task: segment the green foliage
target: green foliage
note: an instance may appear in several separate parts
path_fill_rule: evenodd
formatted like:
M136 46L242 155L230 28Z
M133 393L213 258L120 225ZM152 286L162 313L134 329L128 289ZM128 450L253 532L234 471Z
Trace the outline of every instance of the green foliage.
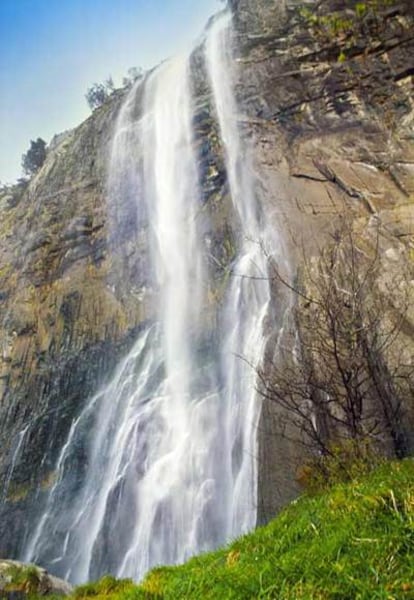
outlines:
M23 567L16 565L11 565L7 570L5 574L11 581L6 586L6 591L11 592L23 592L29 595L35 594L38 592L40 581L40 577L38 569L34 566Z
M353 7L349 7L347 11L336 11L326 14L315 14L314 10L304 7L299 10L299 14L314 35L321 43L326 44L334 42L340 45L341 49L338 58L339 63L345 62L346 58L346 50L348 50L355 44L357 37L361 34L368 37L372 34L376 34L382 20L381 11L395 4L397 0L364 0L366 1L356 3ZM325 6L321 4L322 8Z
M357 18L361 18L365 15L368 10L368 7L366 3L357 3L355 7L355 13L357 17Z
M114 576L107 575L97 582L83 585L78 587L72 597L76 599L94 597L106 597L108 596L115 597L119 594L123 594L133 587L135 587L132 581L128 579L124 580L117 580Z
M102 83L94 83L87 91L85 95L86 100L90 109L93 111L106 103L106 102L116 90L112 77L110 76L107 80ZM144 71L138 67L132 67L128 69L127 76L123 77L122 82L122 87L130 88L138 81L144 77Z
M304 489L311 493L319 492L327 489L338 483L350 482L368 474L384 462L383 457L368 440L350 439L344 439L328 445L328 454L310 458L298 471L297 478Z
M90 599L97 600L157 600L157 597L141 589L130 579L118 580L114 576L107 575L97 582L90 583L77 587L71 597L71 599L76 600Z
M73 596L78 600L92 596L102 599L121 600L248 600L256 599L299 600L364 600L409 599L414 597L414 461L410 459L399 462L386 463L368 476L360 476L351 483L339 484L326 493L311 497L305 496L289 506L270 524L236 540L226 548L196 557L180 567L160 567L151 571L140 586L105 578L98 583L78 588Z
M46 142L41 138L37 138L36 141L31 140L29 150L22 157L22 166L23 170L26 175L31 176L37 172L42 166L46 158Z
M346 53L345 55L344 51L341 51L339 55L338 54L338 59L337 59L339 63L344 63L346 60Z
M132 67L128 69L127 76L123 77L122 83L123 87L125 87L129 88L133 86L135 82L143 78L143 72L142 68L134 67Z
M94 83L87 91L85 95L88 105L91 110L94 110L98 108L103 105L115 90L114 83L111 76L103 83Z

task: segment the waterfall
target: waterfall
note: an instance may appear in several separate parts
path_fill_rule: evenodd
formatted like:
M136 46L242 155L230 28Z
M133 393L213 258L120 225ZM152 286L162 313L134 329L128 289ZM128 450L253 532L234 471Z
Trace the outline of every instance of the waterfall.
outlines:
M24 559L42 564L55 573L78 584L107 572L139 579L153 565L178 563L199 552L209 550L254 527L256 516L256 459L257 429L260 407L255 391L255 366L260 361L265 347L264 320L268 312L270 296L265 247L269 243L254 191L254 179L235 118L237 113L231 81L230 20L227 14L216 19L206 37L205 56L221 136L235 219L241 232L236 257L222 307L218 307L217 331L208 332L203 317L209 272L205 256L197 159L193 135L193 113L189 57L179 57L160 65L143 84L133 87L119 115L114 138L109 178L109 195L113 202L124 192L135 197L137 213L147 220L150 278L156 300L155 321L143 328L129 355L122 361L108 385L86 402L85 407L73 423L56 465L56 477L42 514L26 547ZM142 102L142 112L137 116L138 96ZM205 351L207 338L214 341Z
M277 253L275 233L270 234L255 195L255 179L247 148L242 142L237 121L238 109L234 94L233 75L231 14L225 13L213 23L206 41L206 58L223 146L225 150L227 171L232 201L242 229L238 258L233 268L225 315L226 327L228 334L225 339L222 360L226 377L227 430L232 448L233 461L231 526L229 533L233 536L250 530L256 523L257 484L257 430L260 412L259 400L255 394L256 378L255 368L263 355L265 348L264 321L269 310L270 296L270 276L268 270L268 252Z

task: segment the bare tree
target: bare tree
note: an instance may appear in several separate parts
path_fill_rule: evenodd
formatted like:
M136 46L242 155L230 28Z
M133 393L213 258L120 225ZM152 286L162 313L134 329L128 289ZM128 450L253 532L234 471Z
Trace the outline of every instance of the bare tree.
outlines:
M401 271L392 286L400 288L397 295L387 286L381 290L378 283L381 278L382 268L378 234L374 247L369 249L360 247L350 226L345 224L336 231L330 244L316 260L302 259L301 286L291 284L275 269L275 279L296 294L294 340L290 340L290 351L286 352L282 360L270 361L259 370L260 392L265 400L276 404L280 411L280 427L282 435L289 436L306 447L323 469L323 459L333 454L335 445L344 445L350 441L357 459L365 455L368 444L374 450L400 457L406 456L408 449L404 426L404 408L413 397L413 361L402 342L402 332L409 303L409 288L407 276Z

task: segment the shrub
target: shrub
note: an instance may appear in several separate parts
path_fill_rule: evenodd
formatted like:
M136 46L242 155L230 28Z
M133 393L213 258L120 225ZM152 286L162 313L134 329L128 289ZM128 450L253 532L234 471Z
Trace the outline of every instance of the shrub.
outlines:
M300 467L297 472L297 479L301 486L307 491L311 493L318 492L338 483L343 483L356 480L372 471L386 460L377 452L372 443L367 440L360 440L348 439L335 443L329 444L329 454L312 457Z
M21 592L31 594L38 592L41 579L38 569L34 566L31 565L27 566L11 565L8 569L6 574L10 580L6 587L6 590L11 593L16 592Z
M31 176L38 172L44 163L46 156L46 142L41 138L38 137L36 141L31 140L29 150L22 157L22 167L25 175Z
M115 90L114 83L111 76L103 83L94 83L87 91L85 95L87 102L89 107L92 111L102 106Z

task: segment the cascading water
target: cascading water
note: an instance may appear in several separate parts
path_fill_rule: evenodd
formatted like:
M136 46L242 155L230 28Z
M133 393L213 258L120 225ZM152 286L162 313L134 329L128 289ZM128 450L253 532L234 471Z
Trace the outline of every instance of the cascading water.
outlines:
M224 305L217 317L219 331L206 333L202 314L209 274L204 255L197 160L192 129L193 112L188 58L182 57L161 65L145 82L142 118L137 119L135 108L139 85L131 91L117 121L109 180L110 197L124 192L136 195L138 214L144 212L150 224L150 267L157 297L156 320L142 331L130 354L119 366L109 385L91 399L74 422L56 465L57 476L44 511L26 547L25 560L38 562L73 582L82 582L106 572L139 578L153 565L182 562L191 555L214 547L254 526L256 513L256 439L259 405L255 392L255 372L249 364L258 364L264 349L263 321L268 311L270 295L264 246L267 242L253 191L253 181L235 120L237 112L230 79L229 16L217 18L206 38L206 61L225 153L229 185L238 226L243 231ZM207 337L216 339L216 346L208 352L201 352Z
M268 253L281 254L274 231L271 235L261 213L255 194L255 179L247 151L241 140L237 120L238 108L234 95L232 77L232 39L231 16L225 12L212 26L206 41L206 57L219 126L226 157L226 166L232 201L242 229L238 258L232 269L232 276L224 318L228 333L224 340L222 359L226 381L227 429L231 442L233 460L231 528L228 532L232 535L247 531L255 525L257 504L257 461L252 458L257 456L257 430L260 412L260 405L255 391L256 383L255 368L262 358L265 348L264 320L269 311L270 295L270 275L268 271Z

